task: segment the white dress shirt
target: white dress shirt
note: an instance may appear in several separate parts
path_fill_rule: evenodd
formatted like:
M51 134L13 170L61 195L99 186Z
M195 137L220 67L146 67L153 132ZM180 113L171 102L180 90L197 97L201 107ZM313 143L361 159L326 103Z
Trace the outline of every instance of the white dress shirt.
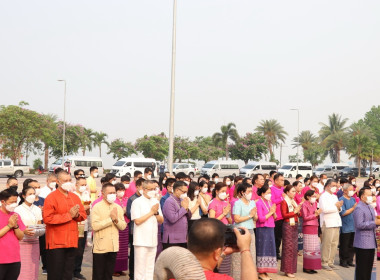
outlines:
M322 227L324 223L327 228L334 227L341 227L342 223L341 218L339 214L340 211L338 209L335 204L339 201L338 200L337 196L326 191L320 196L319 201L319 206L322 211L320 215L320 219L321 227Z

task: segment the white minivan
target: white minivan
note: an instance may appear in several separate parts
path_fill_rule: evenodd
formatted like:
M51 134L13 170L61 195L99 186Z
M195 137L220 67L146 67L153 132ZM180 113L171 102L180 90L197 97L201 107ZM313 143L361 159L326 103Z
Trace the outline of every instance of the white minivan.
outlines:
M273 170L275 171L277 170L277 166L275 162L248 162L248 164L244 166L240 169L240 176L245 177L251 177L255 174L262 173L260 174L267 173L268 173Z
M297 163L287 163L284 165L279 169L278 168L278 173L279 173L283 174L285 178L295 178L297 174L301 174L304 178L309 177L313 174L312 167L313 166L309 163L298 163L298 173L297 170Z
M154 177L154 173L156 170L156 160L152 158L123 158L121 159L120 159L113 165L111 169L111 173L115 174L117 177L121 177L125 175L129 176L131 179L133 176L135 171L141 171L143 174L145 169L146 168L148 167L151 168L153 172L153 176L151 177Z
M372 168L372 175L376 176L374 177L376 178L380 178L380 165L373 165ZM367 167L366 170L366 175L369 176L371 172L370 171L370 167Z
M231 175L236 176L239 174L239 166L236 162L232 161L211 161L207 163L202 167L201 171L201 175L206 175L206 174L211 177L214 173L216 173L221 177L227 176Z
M86 176L90 176L90 169L93 165L94 166L98 167L99 175L99 176L103 176L104 171L102 158L98 157L74 156L65 156L65 169L69 170L71 175L73 175L75 170L80 169L84 171ZM62 167L62 158L57 159L54 163L50 165L49 172L54 172L55 168ZM69 164L69 168L68 166L67 164Z

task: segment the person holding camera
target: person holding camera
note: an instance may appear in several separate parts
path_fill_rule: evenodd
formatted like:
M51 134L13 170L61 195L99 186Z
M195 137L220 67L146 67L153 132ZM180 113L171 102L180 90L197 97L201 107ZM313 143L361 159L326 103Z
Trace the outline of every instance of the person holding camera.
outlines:
M250 250L252 258L255 262L256 258L255 245L255 233L254 235L255 222L257 219L257 210L255 201L251 200L252 196L252 185L245 183L237 185L237 194L240 199L234 203L233 211L235 226L240 227L245 227L248 231L246 234L250 233L251 237ZM231 268L233 279L237 280L241 279L241 255L237 253L232 255L232 264Z
M259 274L259 279L267 280L271 279L267 273L277 273L277 259L275 239L274 230L275 226L276 210L276 204L271 202L271 190L267 182L256 192L260 197L256 204L258 219L256 223L256 258L257 270Z

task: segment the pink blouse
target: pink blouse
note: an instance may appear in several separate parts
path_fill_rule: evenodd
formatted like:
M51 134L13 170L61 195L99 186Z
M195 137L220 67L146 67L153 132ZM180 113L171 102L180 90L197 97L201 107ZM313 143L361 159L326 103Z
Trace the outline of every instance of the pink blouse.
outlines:
M219 217L223 212L224 208L228 206L228 202L226 201L222 201L218 199L213 199L211 203L209 205L209 210L211 210L211 209L215 211L215 218ZM221 220L224 224L228 224L228 221L225 215Z
M263 227L267 227L271 228L272 226L274 229L275 225L273 214L272 216L270 216L267 220L265 216L268 214L273 203L271 202L269 202L261 198L259 198L259 199L256 203L258 218L258 219L256 222L256 228Z

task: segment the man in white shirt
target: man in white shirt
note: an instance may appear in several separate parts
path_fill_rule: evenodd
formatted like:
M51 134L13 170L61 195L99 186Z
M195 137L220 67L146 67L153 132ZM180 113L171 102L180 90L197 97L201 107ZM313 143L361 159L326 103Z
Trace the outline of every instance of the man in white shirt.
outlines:
M320 221L322 232L322 267L327 270L338 269L334 265L334 261L339 241L339 234L342 223L339 213L343 204L343 201L338 201L337 195L334 195L337 189L337 181L332 179L331 179L326 182L324 189L326 191L320 196L319 201L319 206L322 211L320 215Z
M39 196L45 199L50 193L56 189L57 177L58 176L54 173L49 173L47 176L46 186L42 187L40 191Z
M323 174L321 174L319 179L319 183L318 183L317 187L319 190L320 195L322 192L323 194L325 183L326 185L327 179L327 175Z
M133 241L135 258L134 276L134 280L140 280L153 279L155 259L158 241L157 239L158 235L158 224L162 224L164 219L162 214L158 200L156 198L156 186L154 182L150 180L144 181L142 186L143 190L143 194L138 198L133 201L131 208L131 219L134 223Z

